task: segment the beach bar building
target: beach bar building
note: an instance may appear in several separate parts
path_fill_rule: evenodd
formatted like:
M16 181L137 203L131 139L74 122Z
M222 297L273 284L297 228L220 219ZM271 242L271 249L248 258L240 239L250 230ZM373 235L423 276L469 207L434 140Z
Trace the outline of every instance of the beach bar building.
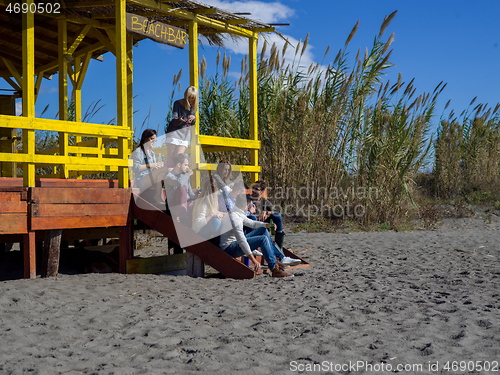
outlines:
M146 38L178 48L189 48L189 83L197 88L199 79L198 42L200 34L216 44L227 34L247 39L250 82L249 140L199 135L199 145L191 147L191 163L196 171L213 170L216 166L200 162L201 151L250 149L250 164L238 166L242 172L249 172L254 182L261 170L258 164L257 81L257 41L260 33L274 31L272 26L193 1L125 0L62 0L55 2L37 2L30 0L19 2L0 0L0 75L12 88L11 95L0 95L0 244L19 242L22 248L25 278L36 278L37 243L44 242L42 274L51 274L51 267L57 266L60 241L82 238L119 237L119 272L127 272L127 262L133 258L132 244L134 219L139 219L175 241L177 237L170 217L160 210L144 211L135 205L129 185L129 158L133 143L133 45ZM91 61L108 53L116 57L116 126L82 122L81 96L83 83ZM254 277L253 271L207 243L203 243L186 249L197 261L209 263L228 277ZM44 119L36 116L35 105L42 81L58 73L58 119ZM59 142L54 149L37 150L37 138L41 132L54 132ZM117 172L117 180L85 179L81 176L104 172ZM16 116L16 99L22 103L22 113ZM43 176L37 173L41 167L45 169Z

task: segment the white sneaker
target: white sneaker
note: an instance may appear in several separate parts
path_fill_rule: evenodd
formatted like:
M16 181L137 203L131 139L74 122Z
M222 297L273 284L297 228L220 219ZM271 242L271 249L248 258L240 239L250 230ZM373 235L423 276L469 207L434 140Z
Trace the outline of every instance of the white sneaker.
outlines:
M281 263L286 265L288 266L292 266L297 265L301 263L301 260L292 258L290 257L285 257L280 260Z
M263 256L263 253L257 250L253 250L252 253L254 256Z

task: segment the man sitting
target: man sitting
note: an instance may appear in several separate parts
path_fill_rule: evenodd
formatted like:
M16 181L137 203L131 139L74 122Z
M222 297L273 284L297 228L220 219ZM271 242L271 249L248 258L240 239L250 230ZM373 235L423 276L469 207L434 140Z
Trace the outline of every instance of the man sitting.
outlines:
M165 176L164 183L167 201L167 209L175 221L189 227L191 226L191 218L192 208L196 195L191 188L190 178L193 172L189 167L189 162L187 154L177 154L174 158L174 168ZM174 243L169 241L169 247L173 247L174 250L174 254L182 253L182 249Z
M272 220L276 227L275 242L283 256L284 256L283 248L284 238L285 234L283 230L282 217L280 213L274 211L273 206L270 201L263 197L264 192L267 190L267 185L264 181L260 180L252 184L252 193L247 196L249 202L253 203L249 209L250 216L247 216L251 219L269 223ZM288 257L284 257L282 261L285 265L295 265L301 263L300 260Z
M232 229L222 234L220 241L220 248L233 257L236 257L244 255L248 257L252 263L256 272L260 271L260 264L252 253L252 250L260 248L271 272L271 277L292 277L293 275L285 273L277 263L283 259L283 255L274 246L267 230L271 224L248 219L243 211L238 206L242 207L246 205L245 189L242 180L235 183L230 197L236 198L236 205L229 211L224 220L229 220ZM254 228L254 230L245 236L243 226Z

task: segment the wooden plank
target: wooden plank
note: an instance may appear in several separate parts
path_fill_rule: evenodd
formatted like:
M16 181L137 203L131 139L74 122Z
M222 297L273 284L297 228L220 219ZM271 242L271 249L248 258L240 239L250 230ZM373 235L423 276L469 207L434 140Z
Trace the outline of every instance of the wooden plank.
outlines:
M0 205L1 203L10 202L18 202L22 201L22 193L24 192L10 192L0 191Z
M24 274L24 278L28 278L32 279L36 278L36 247L35 232L31 231L23 236L23 242L24 246L23 250Z
M114 216L119 215L126 215L128 212L128 204L57 204L52 203L48 204L31 204L31 215L34 217L65 217L69 216L73 217L82 216L105 216L110 215Z
M132 216L130 210L130 205L127 205L127 211L128 217L127 221L126 226L120 228L119 243L119 273L126 273L126 261L132 259L133 255L133 248L132 244L134 239L133 222Z
M74 188L70 189L62 187L52 188L40 188L36 187L31 189L31 201L38 203L51 203L55 204L78 203L86 203L103 204L107 203L124 204L128 205L130 198L131 191L127 189L88 188Z
M37 180L36 187L48 187L71 188L118 188L118 180L101 180L79 179L41 179L43 178Z
M72 188L76 187L101 188L118 188L118 180L108 180L86 179L69 179L47 178L36 179L35 187L51 187ZM0 177L0 191L20 191L28 189L24 187L22 178L16 178ZM11 188L17 188L15 189L9 189Z
M11 213L23 213L26 215L28 206L26 201L8 201L4 202L0 201L0 214Z
M22 178L2 177L0 177L0 191L20 191L27 188L23 187L23 182ZM10 189L11 188L16 188L14 189Z
M213 267L227 277L238 279L246 279L255 277L255 272L226 253L210 242L205 241L189 228L185 227L181 229L178 227L182 231L181 235L187 235L195 238L199 238L199 243L186 247L186 251L190 252L199 257L204 263ZM161 233L174 242L179 243L176 230L171 216L159 210L152 205L136 195L132 201L132 211L133 217L142 221L147 225Z
M178 254L145 258L132 259L126 261L126 274L148 274L168 272L186 269L186 253Z
M31 217L31 230L37 230L64 229L85 228L110 227L121 227L127 224L128 215L116 215L112 216L85 216L63 217Z
M9 234L24 234L28 233L28 218L26 213L9 213L5 214L0 214L0 233Z
M21 129L40 130L60 132L71 132L72 135L79 135L96 137L97 136L131 138L133 131L122 126L107 125L101 124L88 123L39 118L27 119L26 117L16 116L0 115L0 122L7 128Z
M62 229L54 229L46 232L44 243L43 254L43 260L41 274L42 277L56 277L58 273L59 267L60 253L60 249L62 233Z

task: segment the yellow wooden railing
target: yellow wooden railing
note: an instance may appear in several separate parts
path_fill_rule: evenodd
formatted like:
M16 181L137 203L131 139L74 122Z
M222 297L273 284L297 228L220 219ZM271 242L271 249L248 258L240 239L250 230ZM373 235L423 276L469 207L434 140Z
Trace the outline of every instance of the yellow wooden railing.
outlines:
M73 146L66 144L53 149L35 152L35 137L28 137L29 144L24 144L25 140L23 137L23 150L16 153L0 153L0 161L5 162L25 163L35 167L51 165L64 165L67 171L72 171L71 176L93 173L117 171L121 168L129 169L129 157L131 151L128 146L128 141L132 136L132 131L118 126L95 124L67 121L0 115L0 127L20 129L24 132L36 130L59 132L59 139L68 141L69 136L94 137L94 139L77 143ZM111 142L126 146L122 150L118 147L103 147ZM120 143L119 140L126 140Z

